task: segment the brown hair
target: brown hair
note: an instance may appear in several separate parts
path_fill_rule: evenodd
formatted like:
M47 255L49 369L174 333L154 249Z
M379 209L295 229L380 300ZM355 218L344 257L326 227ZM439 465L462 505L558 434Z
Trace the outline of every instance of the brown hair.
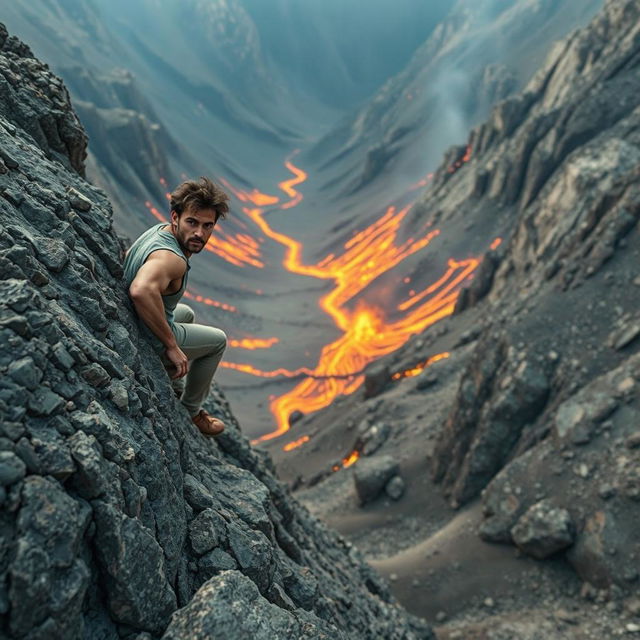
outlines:
M204 209L214 209L217 223L218 218L225 218L229 210L229 196L219 187L206 177L201 177L199 181L193 180L188 180L183 182L171 193L170 200L171 210L176 212L179 216L185 211L189 209L197 211Z

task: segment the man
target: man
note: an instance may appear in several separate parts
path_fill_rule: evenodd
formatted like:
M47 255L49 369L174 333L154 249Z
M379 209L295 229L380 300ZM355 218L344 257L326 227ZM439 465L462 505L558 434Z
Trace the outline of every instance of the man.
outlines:
M171 195L171 220L169 224L159 224L146 231L136 240L126 254L124 265L124 276L131 300L146 332L168 371L172 372L173 386L196 426L206 435L219 435L224 429L224 422L211 416L201 408L208 395L212 379L226 346L226 335L219 329L193 323L194 313L187 305L177 303L186 290L190 256L203 250L219 218L226 218L229 197L209 179L202 177L199 181L189 180L179 185Z

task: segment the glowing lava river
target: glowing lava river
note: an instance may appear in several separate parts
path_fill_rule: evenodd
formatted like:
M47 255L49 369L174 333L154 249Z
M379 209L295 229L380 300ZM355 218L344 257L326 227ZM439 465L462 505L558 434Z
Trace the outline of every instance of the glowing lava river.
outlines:
M307 174L287 159L284 165L293 177L278 184L279 189L286 197L239 189L223 178L218 179L240 204L249 224L238 220L236 233L215 229L206 249L235 267L264 268L265 262L260 246L267 238L285 248L282 264L287 272L329 282L331 288L318 302L321 310L330 316L340 336L322 348L316 366L290 370L282 368L270 371L260 370L247 363L224 361L219 366L262 378L294 378L299 380L291 390L270 400L270 409L275 419L276 429L260 437L256 442L274 439L289 431L289 418L296 410L308 414L328 406L337 396L351 394L363 384L365 367L371 362L400 348L410 337L452 313L462 285L470 280L480 261L476 258L449 259L439 278L420 291L411 289L403 297L401 286L396 294L403 298L391 305L381 302L376 287L382 275L389 272L409 257L426 249L441 231L425 229L420 237L400 240L401 226L411 206L400 209L390 206L375 222L353 234L335 254L331 253L315 264L303 263L303 243L272 228L265 218L270 211L291 209L302 203L303 195L296 189L307 180ZM245 338L228 341L232 349L267 349L278 342L277 338ZM186 298L234 312L237 308L188 291ZM414 375L431 362L448 354L442 354L410 371L397 374L394 379ZM285 451L299 446L310 439L305 437L284 445ZM167 220L148 202L146 207L158 220ZM255 227L263 237L253 237L251 227ZM403 284L409 283L411 279L404 277Z

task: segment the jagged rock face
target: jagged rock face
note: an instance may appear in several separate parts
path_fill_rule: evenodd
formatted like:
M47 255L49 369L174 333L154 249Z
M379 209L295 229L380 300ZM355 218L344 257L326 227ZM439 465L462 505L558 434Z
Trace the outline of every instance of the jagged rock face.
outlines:
M174 397L162 365L141 337L121 282L121 248L112 227L110 206L103 194L79 177L85 139L67 102L56 106L53 119L65 134L63 148L53 139L36 137L23 117L30 107L48 115L51 105L31 91L23 103L20 89L1 105L0 146L5 168L0 174L0 268L4 276L0 286L0 521L0 604L2 637L38 639L149 637L300 638L432 638L429 628L397 607L385 586L354 549L300 508L275 478L268 459L251 449L219 391L211 397L209 409L226 418L229 430L215 442L200 435ZM11 69L15 86L60 86L17 40L5 38L0 69Z
M31 136L37 145L46 153L47 157L54 158L84 176L84 161L86 157L87 138L74 112L70 107L68 92L60 80L48 71L48 67L33 57L29 47L14 37L9 36L3 24L0 28L0 48L2 64L0 71L0 82L2 86L0 93L0 108L6 120L22 129Z
M452 219L456 209L484 211L493 218L493 232L507 238L497 252L486 253L487 273L461 295L460 311L473 306L488 295L489 322L462 379L458 395L436 449L432 471L456 505L474 499L509 459L546 436L550 412L562 398L593 378L596 371L615 366L626 357L624 349L636 343L634 304L634 256L624 248L632 245L640 215L638 186L640 99L639 9L636 2L610 1L589 27L577 32L554 49L547 64L522 93L497 106L490 121L471 133L472 162L457 174L446 170L465 147L454 148L435 178L435 191L425 205L437 206L442 220ZM617 315L615 332L606 316L607 306ZM518 358L526 360L525 369L517 370ZM522 376L527 368L533 377L528 382Z

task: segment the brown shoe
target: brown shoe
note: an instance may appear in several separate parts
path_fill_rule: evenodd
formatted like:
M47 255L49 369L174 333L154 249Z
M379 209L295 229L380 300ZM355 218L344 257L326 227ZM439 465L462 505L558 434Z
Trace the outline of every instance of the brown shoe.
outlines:
M216 436L220 434L224 431L225 426L223 422L217 418L211 416L206 411L201 409L198 414L192 418L192 421L205 436Z

